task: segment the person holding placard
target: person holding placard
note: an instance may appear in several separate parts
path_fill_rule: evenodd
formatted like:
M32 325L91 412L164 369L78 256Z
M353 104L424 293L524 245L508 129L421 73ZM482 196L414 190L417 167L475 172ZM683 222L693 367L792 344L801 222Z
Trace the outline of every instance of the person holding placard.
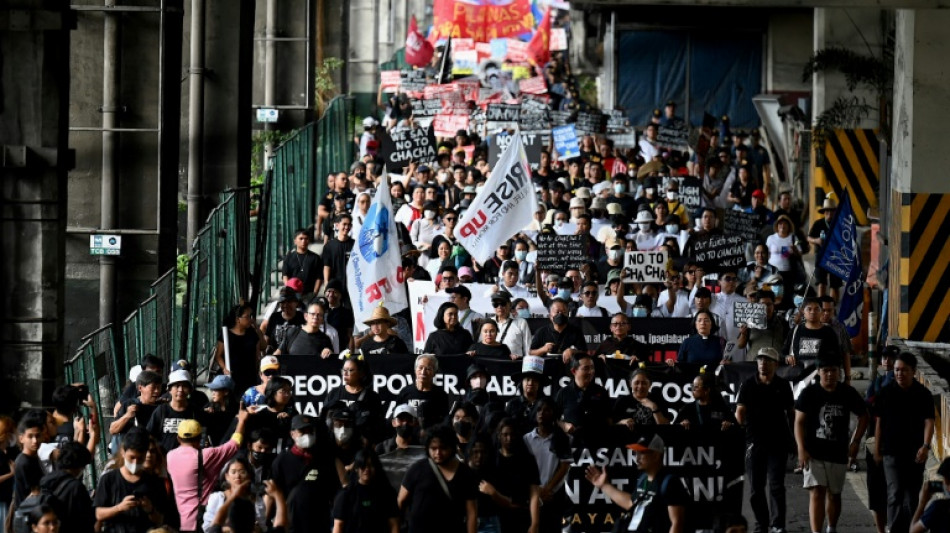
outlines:
M787 321L775 311L775 295L772 291L763 289L756 292L755 296L757 303L765 305L767 325L765 329L752 329L745 325L740 328L737 344L737 348L745 348L749 354L758 354L763 348L770 348L781 351L785 344L788 333Z
M691 316L689 294L683 288L683 280L678 272L670 272L667 277L666 283L666 289L659 295L656 312L656 316L661 317L686 318Z

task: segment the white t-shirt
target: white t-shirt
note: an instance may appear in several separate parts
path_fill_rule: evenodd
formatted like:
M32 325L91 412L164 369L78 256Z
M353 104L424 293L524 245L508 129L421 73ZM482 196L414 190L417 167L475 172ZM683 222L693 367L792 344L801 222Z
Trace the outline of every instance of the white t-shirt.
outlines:
M790 252L794 242L794 236L791 234L783 238L776 233L771 235L767 238L766 243L770 254L769 263L783 273L791 270Z

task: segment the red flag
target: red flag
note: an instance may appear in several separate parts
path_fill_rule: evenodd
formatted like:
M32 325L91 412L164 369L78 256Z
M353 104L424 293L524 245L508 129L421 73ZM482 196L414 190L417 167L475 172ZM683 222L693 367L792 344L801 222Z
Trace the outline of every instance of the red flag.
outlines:
M414 15L410 21L406 40L405 53L406 62L415 67L424 67L430 62L434 53L434 49L431 43L426 40L418 30L417 23Z
M537 29L528 46L527 54L529 63L537 67L541 67L550 61L551 18L551 9L549 5L546 10L542 19Z

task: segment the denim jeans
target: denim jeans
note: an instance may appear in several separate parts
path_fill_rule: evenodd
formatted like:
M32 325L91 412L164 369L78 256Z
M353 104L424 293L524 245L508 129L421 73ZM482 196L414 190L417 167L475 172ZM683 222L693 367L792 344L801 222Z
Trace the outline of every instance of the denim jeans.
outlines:
M478 520L478 533L500 533L501 530L499 518L496 514L495 516L479 517Z

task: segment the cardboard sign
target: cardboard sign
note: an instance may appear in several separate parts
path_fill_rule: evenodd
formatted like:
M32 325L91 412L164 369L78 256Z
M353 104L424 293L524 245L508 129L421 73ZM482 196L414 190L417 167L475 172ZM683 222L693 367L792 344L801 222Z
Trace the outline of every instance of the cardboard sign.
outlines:
M589 237L585 235L555 235L544 233L538 235L537 244L537 257L536 268L561 274L569 269L577 268L590 258L588 251L589 245L588 241Z
M701 205L702 193L702 182L699 178L693 177L674 177L667 180L677 182L679 189L679 201L692 213Z
M709 273L717 273L729 269L741 268L746 263L744 249L746 244L741 236L707 235L692 239L689 244L692 248L692 254L697 262Z
M728 235L736 235L742 237L744 240L753 242L761 240L760 233L763 227L763 225L760 215L753 213L748 213L731 209L727 209L724 213L724 232Z
M513 63L523 63L527 61L528 43L515 39L511 39L509 38L507 43L506 58L509 61Z
M678 150L688 150L689 144L689 128L687 124L681 120L675 120L667 123L667 125L660 125L658 129L657 144L661 146L672 148Z
M552 131L554 148L557 153L560 160L566 160L580 156L579 146L579 142L574 124L567 124L567 125L555 127Z
M393 93L398 92L401 87L401 71L380 71L381 81L381 88L383 92Z
M566 50L568 46L566 30L565 28L551 28L549 48L552 51L557 51Z
M412 93L424 91L427 84L426 82L425 71L421 69L416 69L414 70L404 70L400 72L400 84L403 91Z
M522 93L531 94L543 94L547 93L547 88L545 80L542 76L537 76L519 81L519 88Z
M667 278L667 271L668 259L667 252L663 251L635 251L625 253L624 268L630 269L630 276L624 280L628 283L650 283L665 282Z
M627 133L630 129L629 121L624 111L613 109L615 110L605 110L604 112L607 118L606 127L606 133L609 134Z
M606 125L607 121L606 116L596 111L591 112L578 112L575 124L576 130L580 133L586 135L594 135L606 133Z
M452 52L452 74L465 76L470 75L476 72L478 68L478 56L477 51L473 49L469 50L460 50L454 49ZM453 46L455 45L453 40Z
M521 104L521 108L519 118L519 125L522 131L535 132L550 130L551 126L550 109L544 97L526 95Z
M387 170L399 173L410 161L423 162L432 162L436 160L437 153L434 133L431 127L427 128L417 128L394 131L389 134L383 132L380 136L380 153L386 162Z
M431 123L436 115L443 111L442 103L440 99L436 98L430 99L412 99L411 102L413 118L416 124L422 127L428 127Z
M468 130L469 124L469 116L465 115L449 114L442 113L435 116L432 126L435 137L453 138L458 130Z
M543 136L537 133L521 132L522 140L529 163L535 168L540 164L541 153L543 150ZM500 133L491 136L489 145L488 163L493 168L498 162L502 154L511 142L511 135L507 133Z
M487 105L486 113L486 117L489 128L514 128L520 117L521 104L493 103Z
M552 126L564 126L571 122L572 112L568 111L560 111L552 110L551 112Z
M739 327L744 324L753 329L765 329L769 326L766 314L766 308L764 304L745 302L735 302L733 315L734 319L734 326Z

